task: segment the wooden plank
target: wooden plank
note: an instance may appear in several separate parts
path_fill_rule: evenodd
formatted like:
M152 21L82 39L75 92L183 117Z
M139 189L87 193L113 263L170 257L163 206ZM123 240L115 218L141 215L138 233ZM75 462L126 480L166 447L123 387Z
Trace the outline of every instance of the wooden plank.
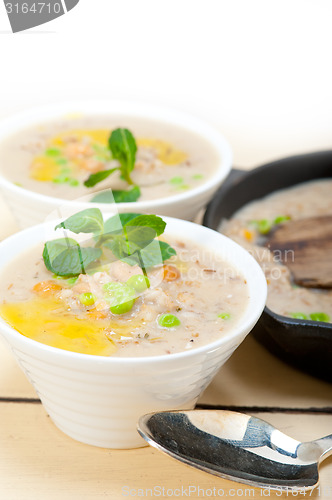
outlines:
M157 495L149 495L149 490L155 493L163 488L165 492L164 498L173 498L180 489L191 493L190 498L202 498L214 489L221 494L212 497L259 498L266 496L270 498L290 498L285 494L281 495L266 489L262 490L225 480L197 470L176 461L149 447L133 450L108 450L81 444L67 437L54 426L40 405L1 403L0 408L1 419L0 434L0 498L11 500L76 500L107 498L116 499L138 497L143 493L150 498ZM270 422L294 437L303 440L314 439L331 431L331 416L293 415L273 414L268 417ZM332 493L332 460L328 459L321 465L321 491ZM309 498L319 498L318 492L305 495Z
M313 377L300 371L285 363L270 353L250 335L249 335L228 361L220 370L218 374L202 396L199 402L207 404L258 406L274 406L286 408L332 407L331 394L331 384Z

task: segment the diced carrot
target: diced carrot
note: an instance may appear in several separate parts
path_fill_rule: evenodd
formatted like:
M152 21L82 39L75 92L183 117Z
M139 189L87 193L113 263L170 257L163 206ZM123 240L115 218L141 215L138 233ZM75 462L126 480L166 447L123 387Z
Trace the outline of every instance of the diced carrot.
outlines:
M163 279L168 282L171 282L176 280L180 277L180 273L178 269L174 266L168 265L164 265L163 268L164 272L164 276Z
M48 281L43 281L36 284L32 289L32 291L36 293L45 297L50 297L54 295L58 291L62 290L62 286L50 280L46 280Z
M249 230L247 229L243 229L243 234L246 240L248 241L252 241L253 237L253 233Z
M107 315L105 311L98 311L95 307L87 312L88 317L91 319L97 320L104 319L108 316Z

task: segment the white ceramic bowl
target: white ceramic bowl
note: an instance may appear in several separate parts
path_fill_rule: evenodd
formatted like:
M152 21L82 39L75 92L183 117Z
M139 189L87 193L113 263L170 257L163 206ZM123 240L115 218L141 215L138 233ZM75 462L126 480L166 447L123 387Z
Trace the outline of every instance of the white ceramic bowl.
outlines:
M0 122L0 142L14 133L29 127L35 125L58 119L65 119L67 115L106 116L112 114L142 118L152 119L182 127L199 135L206 139L218 153L220 160L214 174L204 183L194 188L169 197L147 201L139 201L134 203L123 203L117 204L116 208L121 212L158 213L162 215L177 217L188 220L192 220L201 208L206 205L228 174L231 168L232 156L230 148L224 137L215 129L203 121L189 114L156 106L131 102L107 102L98 101L92 102L65 103L30 110L5 119ZM60 206L74 204L77 209L82 209L87 207L86 203L76 201L70 202L63 199L44 195L20 187L10 182L0 171L0 190L16 218L21 228L29 227L38 223L45 221L48 215ZM115 208L107 204L97 204L103 211L114 213ZM2 170L10 169L10 165L1 165Z
M190 240L209 249L214 249L215 255L235 266L247 280L250 297L248 306L233 330L213 343L188 351L174 354L137 358L105 357L75 353L48 346L25 337L9 326L4 320L0 319L0 333L9 345L16 359L35 388L46 410L58 428L76 440L97 446L115 448L130 448L146 445L136 430L136 422L141 415L152 411L193 408L198 398L216 373L251 330L260 316L265 304L267 288L263 272L251 255L233 241L214 231L187 221L164 217L167 224L165 234ZM25 250L43 240L43 235L48 233L55 224L51 222L21 231L0 243L0 274L10 261Z

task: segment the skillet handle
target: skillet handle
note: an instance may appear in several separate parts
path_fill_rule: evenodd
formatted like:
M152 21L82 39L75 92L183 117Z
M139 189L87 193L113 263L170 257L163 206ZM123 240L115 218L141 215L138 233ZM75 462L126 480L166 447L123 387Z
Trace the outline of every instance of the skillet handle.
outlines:
M247 172L247 170L242 169L234 167L233 167L230 172L224 184L228 183L232 184L244 176Z
M225 193L240 181L244 177L248 174L247 170L245 170L233 167L228 175L219 188L216 194L216 197L223 197ZM213 201L212 199L208 205L207 205L203 220L203 225L216 230L218 226L219 220L219 216L215 209L211 210L211 206L213 206ZM213 210L213 215L211 213Z

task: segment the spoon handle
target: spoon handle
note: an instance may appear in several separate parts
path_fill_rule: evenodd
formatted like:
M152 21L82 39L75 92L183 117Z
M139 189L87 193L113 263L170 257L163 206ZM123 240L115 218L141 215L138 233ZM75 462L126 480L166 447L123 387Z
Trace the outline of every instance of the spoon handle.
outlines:
M316 440L312 442L319 446L319 447L321 451L321 457L327 458L326 457L332 454L332 434Z

